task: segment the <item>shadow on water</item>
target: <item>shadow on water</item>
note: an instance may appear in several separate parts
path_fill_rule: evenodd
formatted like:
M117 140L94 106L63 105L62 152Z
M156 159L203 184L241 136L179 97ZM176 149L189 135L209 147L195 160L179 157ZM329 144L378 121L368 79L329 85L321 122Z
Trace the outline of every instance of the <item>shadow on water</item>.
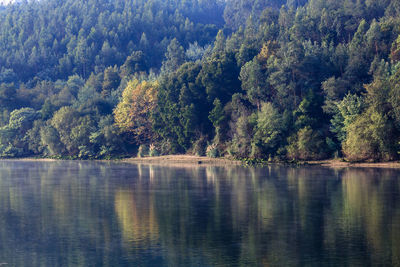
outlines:
M75 161L43 162L5 161L0 163L0 262L15 266L239 266L400 266L400 171L391 169L344 169L338 170L317 167L299 168L276 166L262 168L230 167L173 167L100 162L79 162Z

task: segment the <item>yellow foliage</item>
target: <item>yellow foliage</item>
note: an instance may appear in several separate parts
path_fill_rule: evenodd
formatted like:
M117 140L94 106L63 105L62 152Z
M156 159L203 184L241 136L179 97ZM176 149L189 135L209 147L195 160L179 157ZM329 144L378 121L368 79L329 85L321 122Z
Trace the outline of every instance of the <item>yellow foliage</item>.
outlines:
M136 78L128 83L122 94L122 101L119 103L114 111L114 116L116 124L122 131L132 133L137 141L147 141L151 140L153 135L152 130L151 112L155 108L157 101L157 89L158 83L145 81L140 82Z
M279 47L276 41L268 41L267 43L263 44L263 46L260 52L257 56L257 58L259 61L265 67L269 58L275 54Z

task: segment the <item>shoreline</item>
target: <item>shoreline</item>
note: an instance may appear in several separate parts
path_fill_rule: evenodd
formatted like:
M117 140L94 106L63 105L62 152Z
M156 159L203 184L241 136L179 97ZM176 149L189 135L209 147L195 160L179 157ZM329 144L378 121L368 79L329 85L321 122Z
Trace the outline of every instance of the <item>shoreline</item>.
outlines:
M100 160L86 160L89 161L112 162L134 163L141 164L175 165L184 165L203 166L201 165L209 166L246 165L246 163L242 161L225 158L211 158L203 156L183 155L167 155L165 156L150 157L138 158L136 157L120 159ZM357 163L347 162L340 159L328 159L330 160L310 161L301 161L296 163L284 162L275 162L269 163L267 162L259 164L254 164L254 166L282 165L293 166L317 166L333 168L385 168L400 169L400 161L392 162L359 162ZM69 159L38 158L37 158L6 158L0 160L7 161L14 161L51 162L69 160Z
M242 161L238 160L234 160L226 158L213 158L196 156L188 155L169 155L167 156L150 157L138 158L131 158L120 160L123 162L134 163L157 164L167 164L169 165L174 164L213 165L245 165L246 163ZM261 164L254 164L254 166L282 165L293 166L300 166L304 167L309 166L317 166L333 168L385 168L400 169L400 162L377 162L373 163L365 162L360 162L356 163L348 162L338 159L328 159L330 160L310 161L301 161L297 163L283 162L276 162Z
M233 160L225 158L211 158L203 156L183 155L169 155L165 156L150 157L138 158L130 158L118 160L122 162L133 163L156 164L166 165L165 164L169 165L174 164L172 165L181 164L189 164L201 166L202 165L217 165L221 166L228 165L242 165L244 162L237 160Z
M311 161L305 161L304 164L307 165L314 166L318 166L334 168L350 168L348 167L357 168L385 168L400 169L400 162L396 161L390 162L357 162L355 163L343 161L339 159L329 159L331 160Z

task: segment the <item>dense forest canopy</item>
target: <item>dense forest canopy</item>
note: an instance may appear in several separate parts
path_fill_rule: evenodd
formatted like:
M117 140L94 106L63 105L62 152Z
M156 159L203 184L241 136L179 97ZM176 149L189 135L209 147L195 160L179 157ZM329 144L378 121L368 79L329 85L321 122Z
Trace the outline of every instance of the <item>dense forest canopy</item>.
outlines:
M43 0L39 1L21 1L0 7L0 157L42 156L81 158L104 158L137 155L153 155L177 153L275 160L304 160L343 157L353 161L398 159L400 149L400 2L395 0L169 0Z

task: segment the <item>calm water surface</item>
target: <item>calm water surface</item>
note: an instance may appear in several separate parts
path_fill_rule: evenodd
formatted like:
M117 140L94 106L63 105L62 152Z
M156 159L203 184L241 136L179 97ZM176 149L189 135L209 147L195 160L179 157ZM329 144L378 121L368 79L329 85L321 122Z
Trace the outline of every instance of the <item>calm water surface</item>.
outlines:
M387 169L347 169L337 170L316 167L296 168L278 166L262 168L230 167L173 167L94 162L44 162L0 161L0 265L9 266L400 266L400 171Z

